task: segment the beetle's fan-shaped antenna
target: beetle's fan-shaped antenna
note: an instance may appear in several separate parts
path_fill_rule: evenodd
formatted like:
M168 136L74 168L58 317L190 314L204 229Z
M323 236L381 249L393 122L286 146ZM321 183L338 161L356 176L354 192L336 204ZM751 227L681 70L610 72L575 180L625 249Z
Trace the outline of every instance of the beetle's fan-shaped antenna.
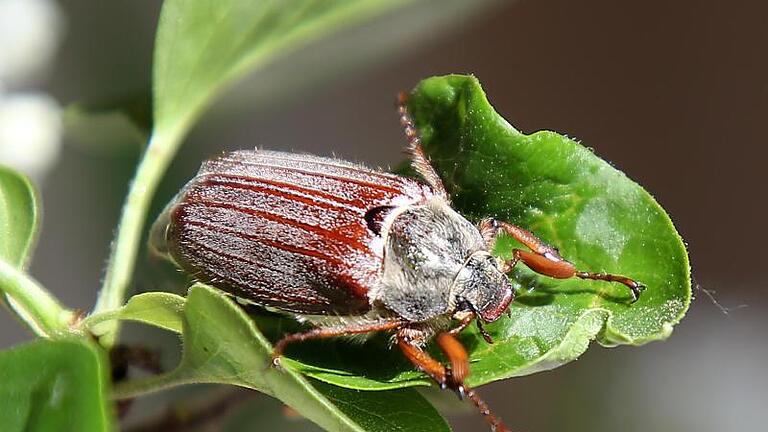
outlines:
M421 145L421 139L413 121L408 111L407 104L408 96L406 92L400 92L398 96L398 114L400 117L400 122L404 129L409 142L406 152L408 153L411 159L411 165L424 179L432 188L435 193L449 202L449 197L440 178L430 163L425 154Z

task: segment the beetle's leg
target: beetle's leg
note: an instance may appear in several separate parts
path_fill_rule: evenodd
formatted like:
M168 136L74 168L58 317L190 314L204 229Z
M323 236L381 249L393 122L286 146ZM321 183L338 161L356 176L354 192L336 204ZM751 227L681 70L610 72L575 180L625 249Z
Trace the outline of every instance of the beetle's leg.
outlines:
M361 334L395 329L400 327L404 324L402 320L389 320L357 325L326 327L320 327L309 330L305 332L286 335L275 344L272 353L272 363L275 367L279 365L279 360L288 344L314 339L320 339L357 334Z
M472 321L476 319L476 313L472 311L465 311L467 312L462 312L464 315L460 317L454 316L454 319L459 319L459 324L455 327L449 331L452 335L457 335L472 323Z
M464 347L454 335L449 332L443 332L438 335L436 339L439 346L450 362L450 379L455 383L460 396L463 397L465 391L463 383L469 374L469 357Z
M401 328L397 334L398 345L408 359L420 370L426 373L439 384L441 388L450 388L456 391L460 397L464 396L470 399L484 417L491 427L492 431L499 432L510 432L500 418L495 416L482 398L473 390L464 385L463 379L468 372L467 354L463 347L450 333L443 333L438 336L438 344L449 359L455 369L464 368L465 372L453 369L449 370L420 347L424 341L419 332L409 328ZM459 363L464 363L464 365L457 367Z
M488 344L492 344L494 343L493 339L490 334L486 331L480 319L477 319L475 322L478 329L478 330L483 338Z
M541 274L555 278L562 279L574 277L585 279L600 280L620 283L626 286L631 290L634 302L638 299L641 292L645 289L645 285L626 276L602 273L594 273L577 270L574 264L560 256L559 251L555 248L545 243L532 233L522 228L509 223L492 219L485 219L480 224L479 229L489 248L493 247L493 243L499 234L503 232L511 236L531 250L527 251L517 249L513 250L513 258L505 263L503 271L510 272L517 262L522 262L534 271Z
M400 92L398 96L398 114L400 117L400 122L404 129L409 142L407 152L411 158L411 165L427 182L432 188L436 194L440 195L444 199L449 200L449 197L440 178L426 156L421 145L421 139L413 121L408 111L407 104L408 96L406 92Z
M448 332L452 335L457 335L472 323L472 321L475 321L479 331L486 342L493 345L493 340L489 333L485 330L481 322L481 320L477 319L477 314L474 312L469 312L459 320L459 325Z
M422 338L412 335L410 329L401 329L396 336L398 345L405 355L407 359L419 369L428 375L433 379L443 388L448 387L448 374L445 366L433 358L425 351L420 347L423 343Z

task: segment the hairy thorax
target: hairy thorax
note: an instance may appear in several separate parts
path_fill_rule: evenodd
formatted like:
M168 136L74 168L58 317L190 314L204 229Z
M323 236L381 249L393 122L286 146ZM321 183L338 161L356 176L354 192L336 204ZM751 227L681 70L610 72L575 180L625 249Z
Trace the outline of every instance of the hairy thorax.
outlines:
M474 226L450 207L443 199L435 197L423 204L405 207L387 221L382 230L382 236L385 242L383 271L380 284L368 293L371 305L379 305L412 322L425 322L444 316L451 316L456 307L456 295L453 291L454 282L468 257L477 251L486 249L483 238Z

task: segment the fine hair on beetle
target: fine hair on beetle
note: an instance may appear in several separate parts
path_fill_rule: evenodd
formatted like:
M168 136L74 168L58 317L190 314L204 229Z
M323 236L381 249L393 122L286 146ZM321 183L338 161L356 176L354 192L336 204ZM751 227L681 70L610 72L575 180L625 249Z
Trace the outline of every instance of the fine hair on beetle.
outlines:
M398 113L408 141L407 152L420 181L336 159L262 150L234 151L204 162L198 173L169 204L152 229L152 250L165 256L194 277L244 301L285 313L313 326L309 331L284 336L274 346L273 361L276 365L288 344L313 339L390 332L395 344L414 366L431 377L439 385L471 400L495 431L509 430L472 388L464 384L470 372L468 356L457 335L474 321L486 343L494 342L482 324L495 322L506 311L516 295L507 277L518 262L543 275L559 279L574 278L601 280L626 285L636 301L645 286L626 276L582 271L526 229L488 217L474 225L451 207L449 194L422 149L420 137L407 109L406 93L399 94ZM496 238L503 234L511 236L526 248L514 250L508 261L491 255ZM448 361L446 366L432 357L424 348L434 339Z

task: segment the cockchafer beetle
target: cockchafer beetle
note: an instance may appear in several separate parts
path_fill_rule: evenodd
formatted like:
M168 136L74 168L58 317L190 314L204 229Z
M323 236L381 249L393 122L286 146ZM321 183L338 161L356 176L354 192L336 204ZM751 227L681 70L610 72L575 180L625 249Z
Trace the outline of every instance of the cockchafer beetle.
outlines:
M406 94L400 93L398 110L408 141L411 165L426 183L336 159L260 150L236 151L207 161L171 203L153 228L154 250L164 253L195 278L246 301L284 312L315 326L310 331L284 336L274 347L273 360L276 365L287 344L305 340L391 331L394 341L411 363L439 383L473 402L495 431L507 430L500 418L493 414L476 392L463 384L470 371L467 352L455 336L475 320L486 342L493 342L481 324L494 322L506 311L515 294L506 274L520 261L539 274L561 279L573 277L617 282L628 286L636 300L645 286L625 276L581 271L529 231L504 221L485 219L474 225L451 208L447 191L422 149L419 135L406 107ZM505 261L490 254L496 238L502 233L509 234L529 250L514 249L512 259ZM443 365L424 350L427 343L434 338L450 364Z

